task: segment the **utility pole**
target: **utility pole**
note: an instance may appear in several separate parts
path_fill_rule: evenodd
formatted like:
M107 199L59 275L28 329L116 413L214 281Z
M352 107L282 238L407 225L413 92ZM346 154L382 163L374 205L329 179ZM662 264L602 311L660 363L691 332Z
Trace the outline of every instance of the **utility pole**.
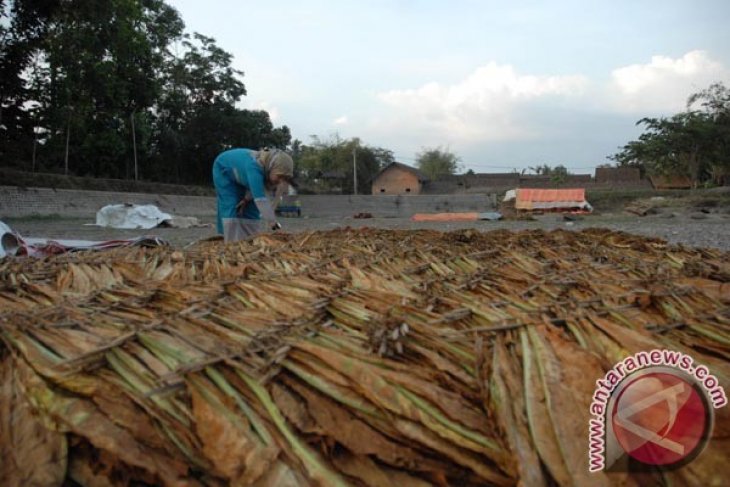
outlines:
M71 113L71 109L69 108L68 114L67 129L65 149L64 166L64 174L68 176L69 166L69 151L70 135Z
M135 132L134 113L134 109L130 116L131 121L132 137L133 146L134 162L134 177L135 181L138 181L138 167L137 158L136 137Z
M357 195L357 163L356 152L356 148L353 148L353 174L354 188L353 186L354 191L353 195Z
M36 157L37 137L36 128L34 124L33 129L34 135L33 142L32 163L32 172L35 172L36 162Z

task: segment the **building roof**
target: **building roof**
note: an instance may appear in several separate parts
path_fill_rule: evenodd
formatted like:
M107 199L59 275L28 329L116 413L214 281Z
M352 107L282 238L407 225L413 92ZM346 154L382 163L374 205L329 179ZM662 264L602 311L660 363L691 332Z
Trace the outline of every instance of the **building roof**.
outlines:
M428 182L430 180L426 175L416 168L397 162L392 162L379 171L372 179L373 182L384 173L390 169L397 168L408 171L417 176L419 182L424 183Z
M692 183L689 177L685 176L667 176L653 175L649 177L652 184L655 189L689 189L692 187Z

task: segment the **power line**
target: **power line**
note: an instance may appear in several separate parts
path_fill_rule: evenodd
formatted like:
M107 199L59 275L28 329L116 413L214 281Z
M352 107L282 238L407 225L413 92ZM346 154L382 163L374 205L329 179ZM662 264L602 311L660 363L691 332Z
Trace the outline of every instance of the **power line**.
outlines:
M478 163L461 162L464 167L470 167L488 169L501 169L510 170L529 169L530 165L528 164L517 164L509 166ZM567 169L574 170L594 170L597 165L595 166L571 166ZM395 159L398 160L412 162L417 162L417 159L413 157L397 156L396 154Z
M518 165L518 164L511 166L502 166L492 165L476 164L464 163L465 166L470 167L484 168L499 169L511 169L519 167L529 169L530 165ZM597 166L566 166L567 169L576 170L593 170Z

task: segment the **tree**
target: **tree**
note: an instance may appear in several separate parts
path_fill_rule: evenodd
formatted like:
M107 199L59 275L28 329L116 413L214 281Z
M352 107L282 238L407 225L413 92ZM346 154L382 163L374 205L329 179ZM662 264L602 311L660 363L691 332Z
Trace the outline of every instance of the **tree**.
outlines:
M611 157L621 165L642 165L652 174L689 176L695 185L702 179L712 156L715 151L713 138L715 129L707 114L695 112L683 112L667 118L643 118L637 124L646 125L645 132L640 135L638 140L629 142L621 152Z
M544 165L530 166L528 169L533 172L537 175L549 175L552 169L548 164L542 164Z
M76 174L113 177L130 177L134 154L132 148L132 124L140 133L140 147L144 150L150 117L144 115L153 106L160 92L158 75L167 45L182 32L183 25L176 11L161 1L113 0L99 3L70 0L56 3L45 24L33 57L34 62L27 83L32 92L23 101L23 105L36 104L37 108L33 114L33 125L40 132L44 166L49 169L64 167L69 159L69 169Z
M198 33L184 34L184 24L177 11L162 0L110 0L103 2L88 2L81 0L16 0L8 3L0 1L0 164L35 168L36 152L42 169L98 177L131 178L137 161L141 178L184 183L202 183L210 180L210 165L218 152L233 146L260 148L265 146L283 148L291 142L290 128L274 126L267 112L237 109L236 105L246 93L241 71L233 68L232 55L217 45L214 39Z
M714 83L707 88L689 97L686 110L691 111L694 105L699 102L701 107L698 111L707 115L711 126L711 134L707 134L712 140L708 165L710 174L713 181L718 184L726 184L730 178L730 88L725 87L723 83Z
M461 169L459 157L447 149L441 147L431 148L432 149L425 148L420 152L416 154L416 163L418 168L428 177L432 180L435 180L442 176L455 174Z
M291 134L288 126L274 127L267 111L238 109L234 105L247 93L241 78L244 73L232 67L232 56L217 46L214 39L196 33L191 36L184 36L181 44L184 50L180 56L171 58L163 71L163 90L158 107L159 114L155 130L160 142L156 147L153 165L158 178L170 177L177 182L193 183L210 180L210 165L219 152L234 147L245 147L255 149L266 147L285 149L291 141Z
M541 164L543 165L533 166L529 167L529 170L533 172L537 175L564 177L570 174L567 168L563 165L558 165L553 167L547 164Z
M59 0L15 0L8 3L0 0L0 162L27 160L32 152L34 136L34 114L28 101L31 96L30 87L27 78L28 71L32 66L48 28L50 18L58 7Z
M395 161L392 151L382 148L365 145L359 138L342 139L336 134L329 139L323 140L313 135L311 145L303 145L300 141L295 141L292 148L298 175L305 188L311 191L322 192L340 192L352 194L354 181L353 174L353 157L357 159L358 194L366 194L370 192L370 183L373 177L386 165Z
M567 178L570 173L568 169L563 165L558 165L553 167L547 164L541 164L543 165L533 166L529 167L529 170L535 173L536 175L549 176L551 181L556 184L560 184L564 182Z
M690 96L687 102L687 110L669 117L653 118L643 118L636 123L647 127L637 140L628 142L619 152L609 157L620 165L636 166L652 174L689 176L695 186L704 181L723 182L730 172L730 92L722 83L715 83L708 88ZM701 108L693 109L698 102Z

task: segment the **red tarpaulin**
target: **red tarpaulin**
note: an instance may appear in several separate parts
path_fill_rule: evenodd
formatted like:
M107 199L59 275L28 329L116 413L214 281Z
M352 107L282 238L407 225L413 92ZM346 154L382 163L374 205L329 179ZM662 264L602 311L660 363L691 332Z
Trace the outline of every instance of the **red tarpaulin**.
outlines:
M515 208L519 210L543 210L566 211L582 211L591 212L592 208L585 198L585 189L581 188L567 189L542 189L520 188L516 190L516 199Z

